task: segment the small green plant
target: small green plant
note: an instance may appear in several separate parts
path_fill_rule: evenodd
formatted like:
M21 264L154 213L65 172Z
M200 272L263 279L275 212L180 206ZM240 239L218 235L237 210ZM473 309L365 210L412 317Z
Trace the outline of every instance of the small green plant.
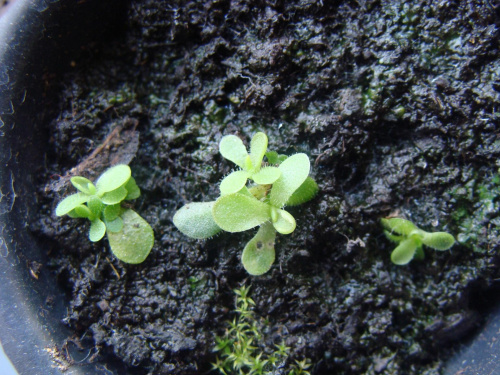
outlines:
M212 364L214 370L226 375L233 374L268 375L279 373L291 375L311 375L307 370L310 366L309 360L295 361L285 372L290 349L285 343L277 344L272 349L262 344L266 342L263 336L262 325L251 309L256 304L249 296L250 287L243 286L239 289L235 289L236 299L236 307L235 312L237 316L232 321L226 322L228 326L223 336L216 337L214 351L219 353L216 362Z
M80 176L72 177L70 181L79 192L68 196L59 203L56 208L56 216L68 215L73 218L85 218L91 221L89 233L89 241L96 242L100 240L107 234L110 247L114 255L123 262L134 264L143 262L149 254L154 242L154 235L151 226L140 216L136 212L129 208L122 207L121 202L135 199L140 196L140 190L131 174L130 166L124 165L117 165L105 171L98 179L94 185L90 180Z
M420 260L424 258L423 244L436 250L444 251L452 247L455 242L454 238L451 234L444 232L436 232L430 233L418 228L411 222L407 220L399 218L391 218L389 219L381 219L382 224L386 230L384 232L388 239L398 244L391 254L391 260L394 264L401 265L407 264L414 258Z
M230 232L241 232L260 226L256 234L246 245L242 254L242 264L250 275L261 275L269 270L275 259L275 251L274 247L276 232L283 234L292 233L296 227L296 222L293 216L282 208L286 205L292 206L306 202L314 197L318 190L317 183L309 176L310 164L307 154L299 153L291 156L279 155L275 152L267 152L268 138L264 133L259 132L252 137L249 154L241 139L233 135L226 136L221 139L219 150L223 157L235 163L240 169L232 172L220 182L220 197L214 202L196 202L187 204L177 211L173 219L174 224L182 233L193 238L202 239L211 237L223 230ZM262 160L266 157L270 165L265 165ZM248 180L254 181L247 187Z

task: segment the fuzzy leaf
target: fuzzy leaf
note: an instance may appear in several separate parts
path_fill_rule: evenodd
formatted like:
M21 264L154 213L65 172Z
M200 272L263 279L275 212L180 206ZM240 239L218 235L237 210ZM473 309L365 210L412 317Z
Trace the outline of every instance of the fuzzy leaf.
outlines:
M121 231L124 225L123 219L121 217L117 217L113 220L109 221L105 221L106 229L108 233L111 232L115 233Z
M125 189L126 189L128 194L127 195L125 199L126 200L131 200L136 199L140 197L141 193L140 189L136 183L135 179L131 176L130 178L125 185Z
M269 166L267 167L261 168L260 171L252 175L251 177L254 182L261 185L273 184L280 176L281 175L281 171L276 167Z
M302 184L306 179L310 170L310 163L306 154L300 153L291 156L279 165L279 168L281 172L281 176L273 185L270 195L270 203L277 208L283 207L292 195Z
M91 218L92 221L94 217L95 218L99 218L104 208L104 204L102 202L98 197L94 195L95 196L91 196L87 204L88 207L92 213L93 218Z
M406 239L401 242L393 251L391 255L391 260L394 264L399 265L404 265L409 263L413 258L417 249L417 245L413 239Z
M110 205L105 207L103 211L103 216L106 221L112 221L118 217L121 211L121 208L119 204L115 204L117 205Z
M82 193L77 193L68 196L61 201L57 206L55 212L57 216L62 216L68 213L78 206L82 204L87 202L90 198L90 196L86 194Z
M124 164L119 164L108 169L100 176L95 185L97 189L97 193L100 197L105 193L113 191L121 187L127 183L131 176L131 171L129 166Z
M282 234L289 234L293 232L295 230L296 226L296 222L294 218L291 214L286 211L281 209L277 209L276 211L278 215L277 214L277 219L273 224L273 225L276 230L277 231Z
M241 139L234 135L227 135L222 138L219 145L219 151L224 158L231 161L240 167L240 168L245 169L245 162L248 155L246 148L243 143Z
M392 218L388 219L381 219L382 224L388 231L392 233L394 232L402 235L409 236L412 232L417 230L420 231L412 222L404 219L398 218Z
M85 205L81 204L68 213L68 217L69 216L73 218L86 218L90 219L93 215L89 208Z
M214 201L210 202L195 202L184 205L183 207L176 212L173 218L174 225L184 234L192 238L199 239L203 239L211 237L217 234L221 229L215 222L212 215L212 210L215 203Z
M259 225L270 219L270 206L260 201L253 197L237 193L220 197L215 203L212 213L215 221L219 227L228 232L239 232L247 230Z
M70 180L74 187L80 191L86 194L90 195L94 195L96 192L96 188L93 183L89 180L83 177L79 176L75 176L70 179Z
M275 251L274 246L276 234L275 230L270 222L265 222L259 229L255 236L248 242L243 251L242 256L242 263L246 271L250 274L256 276L266 273L270 268L274 262L275 258Z
M263 132L258 132L252 137L250 147L250 157L253 168L254 173L259 171L262 163L263 158L267 149L268 143L268 137Z
M143 262L149 254L154 244L154 234L150 225L139 215L134 211L130 209L125 209L121 215L123 222L123 227L121 231L115 233L109 231L107 235L111 250L118 259L126 263L135 264Z
M455 242L454 238L451 234L444 232L438 232L430 233L424 232L424 234L421 238L422 243L429 247L430 247L436 250L447 250L452 247Z
M389 231L385 230L384 229L384 233L386 237L386 238L393 242L399 244L402 240L403 242L404 237L402 236L395 235L390 233Z
M106 232L106 227L104 223L98 218L91 222L91 224L89 232L89 237L90 241L95 242L101 240Z
M307 177L300 187L291 195L286 204L286 205L293 206L299 205L308 201L312 199L318 192L319 188L315 180L310 177Z
M222 180L220 185L220 189L221 195L226 195L236 193L242 189L245 185L249 176L248 172L243 170L238 170L240 171L235 171L231 173Z
M103 203L107 205L113 205L117 204L121 202L126 198L128 193L125 187L123 186L112 191L105 193L101 198Z

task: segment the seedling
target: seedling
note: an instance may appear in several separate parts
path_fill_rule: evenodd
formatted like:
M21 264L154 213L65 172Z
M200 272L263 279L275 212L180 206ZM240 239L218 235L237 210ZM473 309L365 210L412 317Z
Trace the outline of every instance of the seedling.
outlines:
M455 241L454 237L450 234L445 232L436 232L430 233L418 228L411 222L407 220L399 218L391 218L389 219L381 219L382 224L386 229L384 232L388 239L398 244L391 254L391 259L394 264L401 265L407 264L414 258L420 260L424 258L423 244L436 250L444 251L452 247Z
M79 192L71 195L62 200L56 207L56 216L68 215L73 218L85 218L90 220L89 239L93 242L99 241L107 234L110 247L114 255L123 262L134 264L143 262L149 254L154 242L154 235L151 226L140 216L136 212L129 208L122 207L121 202L135 199L140 196L140 190L131 174L130 166L124 165L117 165L105 171L98 179L94 185L90 180L80 176L72 177L70 181Z
M274 246L276 233L289 234L295 230L296 222L293 216L282 208L286 205L292 206L306 202L314 197L318 190L317 183L309 176L310 164L307 154L299 153L291 156L279 155L275 152L267 152L268 138L264 133L258 132L252 138L249 154L239 138L233 135L224 136L220 143L219 150L223 157L231 161L241 168L231 173L222 180L220 186L220 196L216 201L187 204L177 211L173 219L175 225L183 233L193 238L202 239L211 237L223 230L230 232L240 232L260 226L256 234L246 245L242 254L242 264L250 275L261 275L269 270L275 259L275 251ZM273 165L267 165L262 162L265 155ZM254 181L247 187L248 180Z

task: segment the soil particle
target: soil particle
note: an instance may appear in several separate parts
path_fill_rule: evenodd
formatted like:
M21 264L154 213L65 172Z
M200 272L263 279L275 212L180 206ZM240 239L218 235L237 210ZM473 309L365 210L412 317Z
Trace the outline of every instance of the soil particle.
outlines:
M169 1L168 5L152 0L131 2L126 35L65 78L58 115L47 126L51 136L51 151L47 153L47 169L40 179L40 211L32 227L49 244L48 267L67 292L69 301L64 322L102 348L96 361L110 356L126 364L131 374L199 374L209 371L215 335L220 335L233 307L233 288L250 283L258 314L266 318L274 345L284 340L292 347L289 360L311 358L313 374L349 373L438 374L459 340L472 332L483 319L483 312L470 296L471 289L484 291L498 280L499 213L500 197L498 122L500 59L497 13L488 2L466 1L459 6L448 1L362 2ZM218 143L224 134L236 134L247 142L258 129L269 134L269 148L284 153L306 152L314 163L313 174L321 189L317 197L305 206L289 208L298 225L293 235L277 237L277 261L268 274L250 279L240 264L241 250L254 233L222 234L206 241L194 241L180 234L171 223L174 212L187 202L214 200L218 195L218 183L232 168L218 153ZM113 259L105 241L89 244L84 222L53 216L54 205L65 195L66 177L53 181L54 176L70 176L77 172L92 179L116 160L129 163L142 193L133 208L153 226L156 240L151 254L143 264L131 266ZM396 213L429 231L449 231L460 241L447 253L425 249L426 259L401 268L390 263L391 244L383 236L379 218Z

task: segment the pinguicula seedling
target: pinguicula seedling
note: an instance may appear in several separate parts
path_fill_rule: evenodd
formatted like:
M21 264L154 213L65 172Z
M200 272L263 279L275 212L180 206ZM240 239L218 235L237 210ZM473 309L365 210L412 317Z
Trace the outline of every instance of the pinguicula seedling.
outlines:
M107 169L98 179L95 184L83 177L79 176L72 177L70 181L79 192L71 195L62 200L56 207L56 216L68 215L73 218L85 218L91 221L89 233L89 241L96 242L100 240L107 234L110 247L114 255L123 262L134 264L143 262L149 254L154 242L154 235L151 226L140 216L130 208L122 207L121 202L135 199L140 196L140 190L131 174L129 166L121 164Z
M451 234L444 232L427 232L417 227L411 222L407 220L399 218L391 218L389 219L381 219L382 224L386 230L384 232L388 239L398 244L391 254L391 260L394 264L401 265L407 264L414 258L420 260L424 259L423 244L436 250L444 251L452 247L455 242L454 238Z
M282 208L287 205L296 205L306 202L314 197L318 190L317 183L309 176L310 164L307 154L299 153L288 157L272 152L267 152L268 138L264 133L258 132L252 138L249 154L239 138L233 135L226 136L221 139L219 150L223 157L242 168L231 173L222 180L220 186L220 197L214 202L196 202L187 204L177 211L173 219L175 225L183 233L193 238L202 239L211 237L223 230L230 232L240 232L260 226L256 234L246 245L242 254L242 263L247 272L253 275L261 275L269 270L275 259L275 251L274 246L276 233L289 234L295 230L296 222L293 216ZM264 165L263 160L264 156L274 165ZM248 180L254 181L247 187Z

